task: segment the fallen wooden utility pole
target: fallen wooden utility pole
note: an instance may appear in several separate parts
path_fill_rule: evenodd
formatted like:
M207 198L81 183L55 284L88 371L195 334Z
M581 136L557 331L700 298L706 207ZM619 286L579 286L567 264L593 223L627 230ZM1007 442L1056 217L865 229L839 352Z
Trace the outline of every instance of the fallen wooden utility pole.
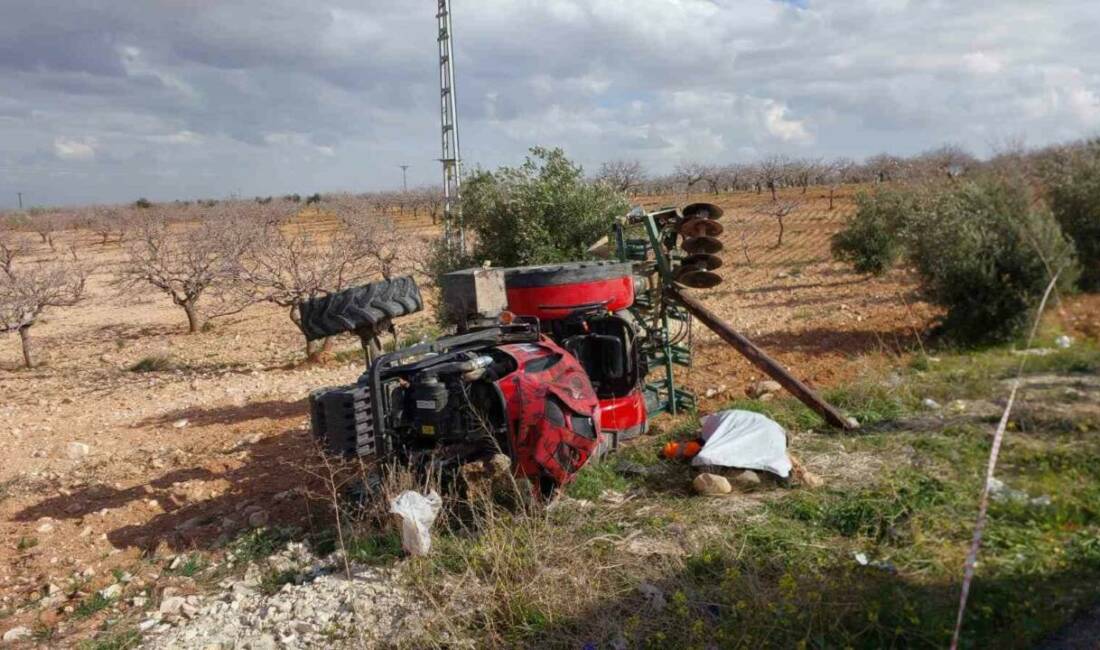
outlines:
M810 408L823 417L828 424L850 431L859 427L858 422L842 413L819 396L810 388L793 376L783 367L748 339L733 329L696 299L687 295L675 284L668 288L667 292L670 297L681 304L705 325L737 350L751 362L763 371Z

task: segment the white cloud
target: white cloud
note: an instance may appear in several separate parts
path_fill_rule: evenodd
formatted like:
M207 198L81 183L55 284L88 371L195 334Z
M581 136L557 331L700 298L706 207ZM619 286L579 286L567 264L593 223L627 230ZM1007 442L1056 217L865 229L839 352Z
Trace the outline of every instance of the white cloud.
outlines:
M54 141L54 153L59 159L67 161L85 161L94 159L96 154L94 139L86 138L79 138L57 137Z
M1068 101L1072 111L1082 123L1092 127L1100 127L1100 98L1094 90L1086 88L1076 88L1069 91Z
M966 54L962 58L965 67L972 73L978 75L993 75L1002 71L1003 65L997 56L990 55L984 52L979 51Z
M806 143L811 142L813 138L802 121L787 118L788 108L784 105L773 100L767 100L764 110L764 123L769 133L785 142Z
M182 130L173 133L149 136L148 140L152 142L176 145L194 145L199 144L202 140L202 136L190 130Z

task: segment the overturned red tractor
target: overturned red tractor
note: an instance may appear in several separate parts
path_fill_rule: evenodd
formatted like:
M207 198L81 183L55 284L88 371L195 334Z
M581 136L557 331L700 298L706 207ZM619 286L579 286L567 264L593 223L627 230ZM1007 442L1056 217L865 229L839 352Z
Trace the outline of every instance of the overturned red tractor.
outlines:
M629 263L594 262L506 269L472 269L451 274L444 281L444 305L459 324L458 334L375 357L356 384L315 391L310 397L313 430L333 453L392 458L412 464L431 463L445 469L503 453L510 456L515 473L531 480L545 494L568 482L589 459L621 440L641 433L647 424L643 387L646 365L637 343L638 331L627 308L634 304L634 280ZM303 305L303 322L311 338L318 338L349 330L359 332L366 342L389 327L393 319L422 308L419 292L411 278L401 278L344 291Z
M548 494L568 482L590 459L645 431L649 415L694 409L694 396L675 385L674 365L690 365L692 318L700 321L835 426L847 428L855 425L681 288L711 288L723 280L713 271L721 266L720 207L694 203L681 210L669 207L650 214L637 209L617 222L603 247L621 261L596 261L501 269L475 268L448 274L442 281L443 307L457 334L381 355L378 335L393 330L393 320L422 309L421 296L413 278L396 278L322 297L301 305L301 326L311 340L346 332L359 333L367 355L367 370L355 384L313 391L310 398L313 432L334 453L372 457L444 470L505 453L514 471Z

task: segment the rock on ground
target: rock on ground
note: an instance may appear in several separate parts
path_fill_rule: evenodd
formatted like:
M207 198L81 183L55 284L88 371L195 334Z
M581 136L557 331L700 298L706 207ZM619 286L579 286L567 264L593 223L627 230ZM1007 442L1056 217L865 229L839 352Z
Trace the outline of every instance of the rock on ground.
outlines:
M81 460L88 456L91 450L90 446L88 444L80 442L70 442L66 448L66 456L71 460Z
M732 492L732 487L728 480L724 477L716 474L702 473L695 477L693 481L693 487L697 493L708 496L723 495L728 494Z
M746 394L750 397L756 399L782 391L782 387L778 382L771 380L764 380L755 383L746 390Z
M21 626L12 628L5 632L2 637L3 643L12 643L32 637L32 631L26 627Z

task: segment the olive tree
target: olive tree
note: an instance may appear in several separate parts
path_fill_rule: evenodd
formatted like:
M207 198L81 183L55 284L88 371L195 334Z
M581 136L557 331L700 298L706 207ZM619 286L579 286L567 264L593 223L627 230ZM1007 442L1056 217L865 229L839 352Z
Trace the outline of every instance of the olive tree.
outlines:
M1025 182L994 176L965 180L956 184L930 184L919 187L880 188L857 199L858 209L846 228L833 238L833 253L837 258L851 263L857 271L883 273L897 260L902 260L916 272L925 299L945 309L939 327L948 337L965 344L1002 341L1020 334L1031 320L1049 282L1056 276L1061 290L1071 287L1079 272L1074 247L1046 206L1035 202Z
M570 161L561 149L548 149L535 147L520 167L503 167L495 171L477 171L463 185L462 212L465 222L474 234L472 254L477 261L489 261L495 265L512 266L579 260L588 257L588 248L597 240L608 233L615 218L625 214L630 206L622 194L603 184L586 182L582 168Z
M1083 289L1094 291L1100 288L1100 140L1071 153L1062 164L1052 165L1047 175L1051 208L1063 231L1074 240L1082 264L1081 285Z

